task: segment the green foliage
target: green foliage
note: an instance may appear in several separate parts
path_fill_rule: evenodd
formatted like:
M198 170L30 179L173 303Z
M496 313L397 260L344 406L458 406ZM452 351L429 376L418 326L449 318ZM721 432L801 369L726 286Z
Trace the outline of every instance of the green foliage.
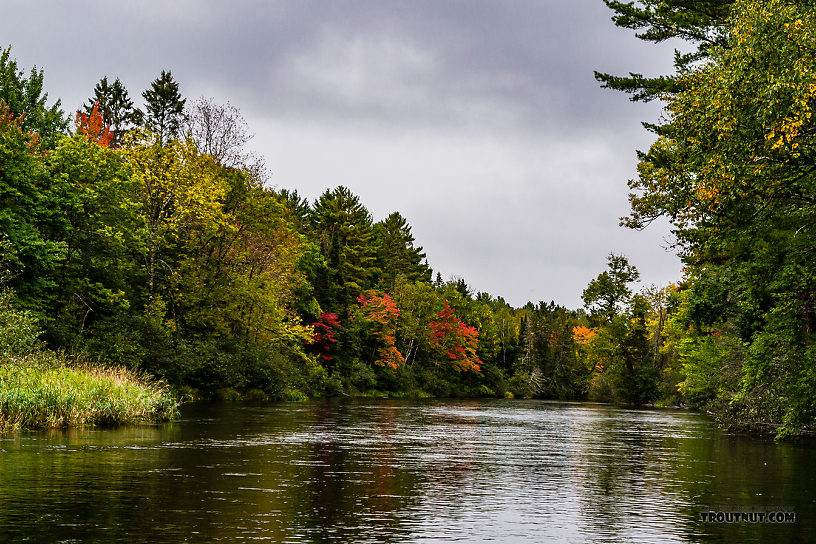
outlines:
M80 134L69 138L63 138L49 157L47 162L51 184L50 189L59 204L64 225L61 243L65 243L65 259L59 263L57 286L59 295L50 307L53 322L49 323L48 332L54 342L67 345L98 319L128 311L136 297L133 288L135 268L130 249L135 243L134 235L138 229L135 201L137 187L131 176L131 171L121 156L110 149L101 147Z
M146 128L156 134L159 143L163 144L179 136L184 116L184 110L186 99L182 98L179 89L179 84L174 80L170 71L162 70L161 75L152 82L150 88L141 93L145 101L145 111L143 121Z
M311 205L295 191L269 189L240 147L249 136L236 109L199 100L187 125L193 138L178 139L184 102L167 71L146 92L148 130L131 130L110 149L99 135L103 120L121 137L135 110L120 82L101 79L92 101L105 119L87 119L82 134L54 137L46 148L22 117L0 102L0 291L0 354L7 360L46 361L31 371L71 386L59 389L69 398L101 398L82 389L64 359L40 348L38 322L44 324L43 344L152 376L193 397L297 400L318 396L496 396L602 400L636 405L654 403L684 404L715 412L738 427L774 426L783 436L811 428L816 414L813 338L816 327L813 178L813 105L816 94L816 17L809 6L785 3L648 1L626 4L609 0L619 25L639 30L652 42L678 37L700 44L698 52L676 58L680 76L647 81L637 76L610 85L635 91L640 100L668 91L668 115L650 152L642 155L627 224L640 228L659 215L673 220L688 274L682 286L631 291L640 274L623 255L609 254L607 267L582 292L587 312L541 303L516 310L499 297L476 291L462 278L430 282L431 272L405 218L396 212L378 222L346 187L327 190ZM32 375L7 400L10 411L39 403L61 406ZM24 79L4 52L5 90L41 86L42 72ZM33 425L78 422L59 406L51 415L32 415ZM107 412L95 421L130 421ZM110 392L120 386L108 382L93 390ZM86 369L88 384L105 381Z
M421 281L430 282L431 272L425 260L426 256L421 247L414 247L414 239L409 225L404 217L397 212L393 212L386 219L375 224L373 230L377 248L376 267L379 271L379 278L378 282L381 288L388 290L393 290L398 277L402 275L408 282Z
M641 0L626 2L615 0L604 0L607 6L614 11L613 22L620 27L640 31L635 35L640 39L656 43L677 39L696 45L696 51L681 53L676 50L674 64L677 74L665 76L647 77L637 73L631 73L627 76L615 76L605 73L595 72L595 77L603 86L631 94L633 101L648 101L679 92L683 87L683 81L676 75L687 72L697 62L709 57L714 47L724 45L726 41L726 22L734 0Z
M113 130L113 138L110 145L115 148L120 146L123 142L123 138L126 131L133 126L140 126L143 121L143 113L139 109L134 107L132 100L128 97L128 92L117 77L111 85L106 75L95 85L93 96L86 101L85 110L89 115L96 104L103 117L104 123Z
M24 355L35 349L38 345L38 339L40 332L37 319L29 311L17 309L14 305L12 293L4 288L0 293L0 361L5 361L16 355Z
M587 358L580 353L573 331L582 321L576 313L554 304L539 303L537 307L527 311L523 322L522 345L522 354L516 365L515 372L521 379L516 381L513 392L517 396L553 398L564 400L581 398L586 394L592 366L588 367Z
M657 141L641 158L636 179L630 181L632 212L625 224L640 229L657 217L666 217L675 225L675 234L692 283L684 314L694 328L688 339L677 343L687 376L681 389L693 403L719 398L716 411L724 420L738 425L775 426L781 435L801 432L816 422L810 362L816 319L815 256L811 241L815 235L813 194L816 180L812 167L816 142L812 112L816 88L816 8L805 2L740 0L724 5L722 14L714 14L718 29L714 47L705 48L707 62L689 68L680 75L678 91L668 97L666 121L659 127ZM721 335L711 339L699 336L704 331Z
M610 322L618 314L621 305L627 303L631 296L631 290L627 284L638 281L639 273L635 267L629 264L628 259L624 256L610 253L608 257L608 270L603 272L587 286L582 295L586 307L593 315Z
M45 350L38 340L40 333L36 320L28 311L16 309L9 291L0 291L0 432L22 428L58 427L78 425L117 424L167 420L175 416L177 403L165 385L123 368L89 363L85 360Z
M22 119L20 127L24 133L36 133L48 148L57 140L58 136L66 131L68 126L68 120L61 108L60 100L56 101L52 106L47 106L48 93L44 92L44 78L43 71L33 67L27 77L24 72L10 56L10 47L0 50L0 101L4 102L14 116Z
M24 131L22 117L13 117L4 101L0 99L0 233L2 260L9 273L8 285L13 288L23 306L38 313L40 317L45 317L45 311L52 302L56 285L55 273L65 254L65 243L59 239L64 237L67 226L47 171L45 157L36 135Z
M375 266L374 238L372 220L369 212L347 188L341 186L333 190L324 192L313 205L310 230L313 239L319 246L327 264L326 277L318 281L317 290L318 299L323 309L345 315L358 296L368 289L373 288L373 281L378 271Z

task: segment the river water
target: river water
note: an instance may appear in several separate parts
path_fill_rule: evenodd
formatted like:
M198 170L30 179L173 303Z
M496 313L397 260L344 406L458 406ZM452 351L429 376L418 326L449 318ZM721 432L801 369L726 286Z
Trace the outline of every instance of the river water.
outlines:
M630 410L594 404L529 401L435 401L353 400L262 405L234 404L185 405L179 420L166 425L24 433L0 438L0 542L349 542L486 542L509 543L575 542L808 542L816 538L816 446L811 442L784 444L724 434L706 416L678 410ZM741 508L795 511L795 523L703 523L700 512L731 511Z

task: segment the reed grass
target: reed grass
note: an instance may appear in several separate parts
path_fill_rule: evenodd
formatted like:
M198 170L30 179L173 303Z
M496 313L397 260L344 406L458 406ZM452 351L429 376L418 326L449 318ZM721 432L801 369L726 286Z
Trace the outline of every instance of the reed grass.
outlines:
M0 432L22 429L49 428L90 425L113 425L164 421L174 418L179 403L164 384L149 379L131 370L108 367L100 364L73 360L65 355L46 351L36 351L21 357L0 357Z

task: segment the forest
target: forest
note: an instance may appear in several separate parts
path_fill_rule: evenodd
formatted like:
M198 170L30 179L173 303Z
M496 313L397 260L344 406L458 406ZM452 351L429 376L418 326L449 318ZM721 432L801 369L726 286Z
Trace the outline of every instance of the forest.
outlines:
M0 54L0 367L10 367L35 352L68 365L73 361L127 369L163 382L182 399L294 400L338 396L542 398L689 407L709 412L730 428L793 437L812 431L816 409L816 215L815 184L816 9L804 2L740 0L625 2L606 0L616 25L635 30L644 41L684 40L691 48L675 57L676 74L661 76L595 74L601 85L631 94L633 101L663 100L666 109L659 124L644 124L656 137L651 149L639 153L638 175L631 181L631 212L621 224L639 230L660 216L669 219L685 269L674 285L642 287L635 263L614 251L583 292L584 308L570 309L542 301L514 309L500 295L474 291L465 279L433 271L407 220L398 211L377 219L347 187L329 188L312 202L292 188L272 188L262 159L247 150L250 126L236 107L206 98L187 98L170 71L164 71L138 96L107 75L88 87L88 101L69 116L59 100L49 101L43 70L18 66L10 46Z

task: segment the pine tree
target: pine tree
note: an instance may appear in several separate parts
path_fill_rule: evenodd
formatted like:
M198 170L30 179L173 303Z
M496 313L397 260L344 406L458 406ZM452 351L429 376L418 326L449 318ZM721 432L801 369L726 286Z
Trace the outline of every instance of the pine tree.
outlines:
M141 93L146 102L146 110L144 122L146 127L156 133L160 142L164 143L178 136L184 116L184 109L186 100L182 97L179 91L179 85L173 78L171 72L163 70L158 78L151 83L151 88Z
M426 257L422 247L414 247L414 240L410 226L402 215L397 212L393 212L384 220L374 225L374 231L377 247L377 267L381 272L378 283L383 288L389 291L393 289L397 276L403 275L409 282L422 281L430 283L431 277L431 272L427 264Z
M611 18L617 26L639 31L636 36L642 40L658 43L673 39L680 39L696 45L696 50L685 54L675 51L674 65L678 74L686 71L694 63L708 57L713 46L726 46L725 24L731 7L735 0L643 0L624 2L617 0L603 0L616 14ZM617 76L595 71L595 77L605 87L629 93L633 101L648 101L658 98L665 93L673 94L680 90L677 75L663 75L656 77L646 77L638 73L631 73L627 76Z
M94 94L86 103L85 110L89 114L93 111L94 105L98 103L98 110L102 115L105 124L113 130L113 138L111 142L111 147L119 147L122 142L122 137L131 125L138 125L142 123L143 114L140 110L134 107L126 89L118 78L110 85L106 75L95 85Z
M326 260L328 268L327 293L318 293L322 307L332 312L347 311L359 295L373 286L373 279L378 271L375 266L374 239L370 213L347 188L341 186L331 191L326 191L318 198L313 207L311 225L312 233Z

